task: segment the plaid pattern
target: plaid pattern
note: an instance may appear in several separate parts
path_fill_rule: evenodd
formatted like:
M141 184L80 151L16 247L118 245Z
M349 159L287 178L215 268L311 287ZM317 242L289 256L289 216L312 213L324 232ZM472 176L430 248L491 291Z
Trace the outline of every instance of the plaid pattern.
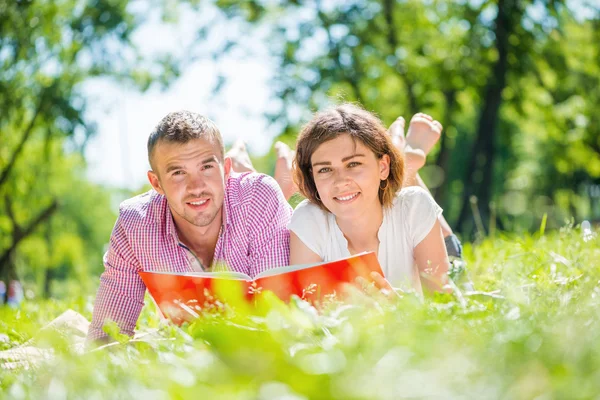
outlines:
M188 272L198 270L195 257L178 239L176 228L165 197L152 190L121 203L120 212L112 233L108 250L104 257L105 271L101 276L88 337L89 341L107 336L102 330L103 323L109 319L118 323L122 333L133 335L136 322L143 306L145 286L138 274L141 270L152 271ZM245 273L253 277L257 274L272 267L289 265L289 233L286 226L290 221L292 210L274 179L266 175L254 173L232 174L227 181L224 202L224 219L221 233L215 248L214 261L215 268L224 265L231 270Z

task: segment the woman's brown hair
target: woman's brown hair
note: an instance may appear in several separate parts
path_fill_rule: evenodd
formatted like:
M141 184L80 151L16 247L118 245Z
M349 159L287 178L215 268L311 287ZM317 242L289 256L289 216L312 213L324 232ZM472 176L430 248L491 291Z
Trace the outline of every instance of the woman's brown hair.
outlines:
M301 193L312 202L328 212L319 197L312 173L311 158L316 149L323 143L333 139L343 134L348 134L354 140L358 140L375 154L378 160L386 154L390 157L390 172L388 177L385 181L380 183L379 199L384 208L392 205L396 193L401 189L404 176L404 161L403 154L397 150L380 119L371 113L355 105L346 103L316 114L310 122L304 126L298 137L294 162L294 179Z

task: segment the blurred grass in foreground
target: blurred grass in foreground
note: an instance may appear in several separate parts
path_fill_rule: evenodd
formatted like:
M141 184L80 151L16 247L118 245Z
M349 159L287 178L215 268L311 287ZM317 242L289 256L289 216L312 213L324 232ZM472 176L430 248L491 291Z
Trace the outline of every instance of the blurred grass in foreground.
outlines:
M319 315L303 302L293 302L289 307L274 299L265 299L257 316L229 313L224 316L210 316L182 330L162 326L162 336L170 340L123 344L78 356L68 345L69 337L49 334L35 342L56 348L56 357L37 368L7 371L0 368L0 397L21 398L172 398L291 399L314 398L352 399L443 398L591 398L600 396L600 240L597 236L585 243L578 230L566 228L543 236L510 237L484 241L476 246L467 246L465 252L471 275L477 289L485 293L473 295L441 295L421 301L409 294L393 303L377 302L359 295L352 306L332 304L326 313ZM0 351L23 343L35 335L38 329L70 307L90 318L90 299L75 299L70 302L25 303L21 311L0 308L0 333L7 334L11 341L0 344ZM146 307L139 322L140 329L161 327L152 307ZM505 298L496 298L488 293L499 294Z

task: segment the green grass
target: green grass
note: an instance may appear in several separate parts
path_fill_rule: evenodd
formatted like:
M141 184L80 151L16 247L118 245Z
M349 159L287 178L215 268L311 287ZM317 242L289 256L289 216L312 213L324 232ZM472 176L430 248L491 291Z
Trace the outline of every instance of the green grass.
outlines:
M577 230L564 229L541 236L514 237L489 240L465 250L471 276L477 288L484 292L500 291L501 299L486 295L441 295L421 301L410 294L395 302L377 302L358 295L351 306L333 305L321 316L301 302L294 302L288 307L273 299L267 299L256 315L229 313L223 316L210 316L181 330L170 327L161 327L164 341L128 343L77 356L69 347L65 337L50 335L36 341L57 348L54 359L36 368L8 371L0 369L0 395L12 398L143 398L320 399L476 398L532 399L560 398L580 399L600 398L600 238L584 242ZM18 312L5 308L0 310L0 331L12 339L4 348L17 345L35 336L39 328L70 307L90 318L90 299L67 302L28 303ZM140 328L160 326L153 310L147 307L140 320Z

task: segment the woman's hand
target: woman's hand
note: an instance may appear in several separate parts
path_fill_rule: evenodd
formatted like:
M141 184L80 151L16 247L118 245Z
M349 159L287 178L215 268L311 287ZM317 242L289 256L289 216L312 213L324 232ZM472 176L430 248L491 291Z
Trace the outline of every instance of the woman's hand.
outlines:
M399 289L394 289L391 285L382 275L377 272L370 272L371 283L362 277L358 277L356 281L364 292L369 295L376 298L382 296L387 299L394 299L401 298L400 294L398 293Z

